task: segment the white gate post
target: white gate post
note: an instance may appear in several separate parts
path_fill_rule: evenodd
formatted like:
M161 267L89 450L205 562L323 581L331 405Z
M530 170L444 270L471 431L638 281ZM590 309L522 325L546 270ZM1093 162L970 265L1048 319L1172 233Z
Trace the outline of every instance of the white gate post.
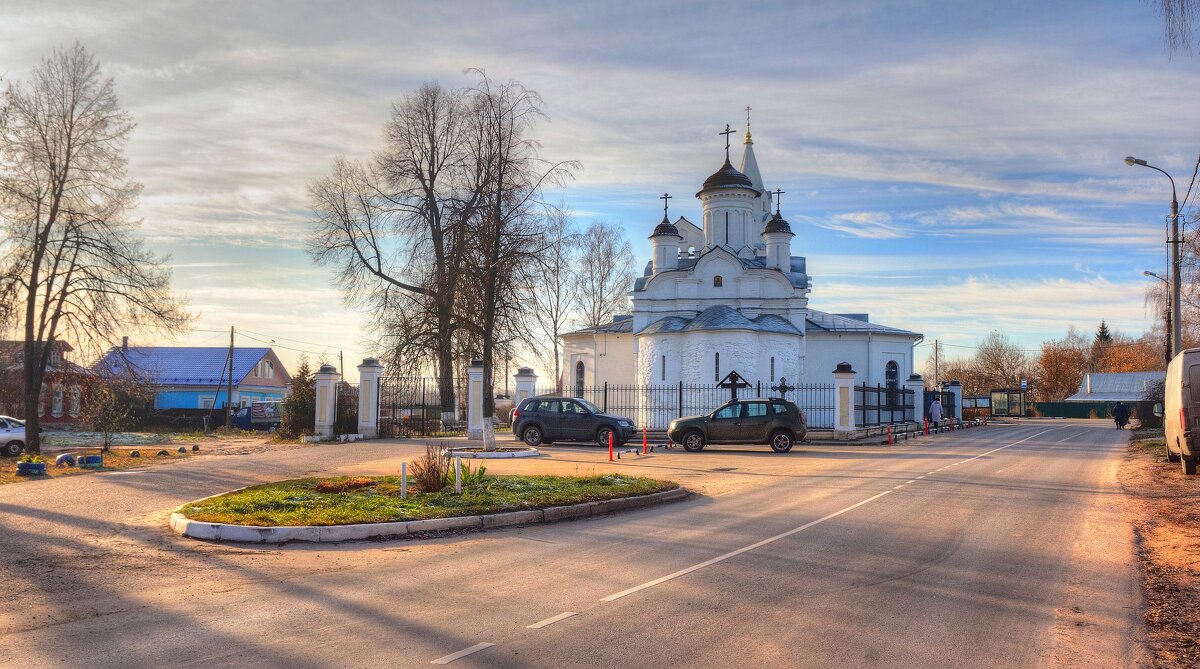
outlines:
M358 422L357 431L366 439L376 438L378 434L379 382L384 368L375 358L366 358L357 368L359 372L359 391Z
M481 360L473 359L468 368L468 388L467 435L468 439L478 440L483 438L483 364Z
M922 423L924 418L924 381L921 375L913 373L907 380L905 384L909 390L913 391L914 412L913 419L918 424Z
M520 406L521 402L536 394L536 385L538 377L530 367L520 367L514 377L514 408Z
M329 438L333 436L336 417L336 385L341 379L340 373L331 365L326 364L321 366L315 376L315 404L316 408L315 425L315 432L318 437Z
M835 384L835 396L834 401L835 419L834 438L840 440L852 440L856 432L855 415L854 380L856 374L849 363L843 362L838 364L833 372Z
M955 399L954 404L954 412L951 417L957 420L962 420L962 405L963 391L961 383L955 379L945 384L945 389L953 394Z

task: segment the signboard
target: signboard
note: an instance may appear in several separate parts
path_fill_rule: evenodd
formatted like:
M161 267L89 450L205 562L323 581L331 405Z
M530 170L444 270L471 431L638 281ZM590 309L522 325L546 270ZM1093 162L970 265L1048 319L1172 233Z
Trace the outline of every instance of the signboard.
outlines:
M1021 379L1020 382L1020 390L1024 391L1028 389L1028 383L1027 379Z

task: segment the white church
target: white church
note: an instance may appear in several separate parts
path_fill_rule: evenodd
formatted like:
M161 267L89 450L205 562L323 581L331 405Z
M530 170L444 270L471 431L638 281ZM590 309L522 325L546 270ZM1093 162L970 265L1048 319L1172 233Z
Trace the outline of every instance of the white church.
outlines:
M808 305L812 285L803 256L793 255L794 231L781 214L777 195L766 189L757 163L748 118L740 167L736 170L730 162L727 125L725 163L705 180L696 195L703 208L699 226L682 216L672 223L666 213L651 235L652 260L631 288L632 314L617 316L611 323L564 334L564 390L582 395L583 389L608 384L648 387L672 384L715 384L733 371L751 383L760 382L765 389L785 378L788 384L829 384L836 365L848 361L856 373L855 383L901 388L913 373L913 348L923 337L918 333L870 322L867 314L838 314L815 310Z

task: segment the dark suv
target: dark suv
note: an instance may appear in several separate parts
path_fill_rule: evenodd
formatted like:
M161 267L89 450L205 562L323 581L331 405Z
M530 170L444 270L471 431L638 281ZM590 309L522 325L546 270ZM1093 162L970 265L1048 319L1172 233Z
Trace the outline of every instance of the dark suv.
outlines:
M769 444L776 453L785 453L791 450L795 442L802 440L807 432L806 420L802 411L792 402L777 398L732 400L705 416L679 418L671 422L667 433L672 442L680 444L689 452L698 452L708 444Z
M532 447L542 443L551 444L557 441L592 441L607 447L611 433L614 446L623 444L633 437L636 432L633 421L625 417L604 413L600 408L585 400L571 397L542 397L525 399L513 413L513 432L516 437Z

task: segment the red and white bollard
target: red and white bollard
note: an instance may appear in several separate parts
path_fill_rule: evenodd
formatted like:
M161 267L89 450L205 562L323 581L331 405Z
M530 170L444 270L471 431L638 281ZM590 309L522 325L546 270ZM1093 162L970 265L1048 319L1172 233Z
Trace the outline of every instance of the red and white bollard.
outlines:
M610 429L609 436L609 441L608 445L609 455L609 462L614 461L614 434Z
M927 416L924 420L924 425L923 432L927 437L930 433L929 420Z
M646 438L646 428L642 427L642 455L646 455L650 453L650 440Z
M893 445L894 441L893 440L892 425L889 423L887 426L887 445Z

